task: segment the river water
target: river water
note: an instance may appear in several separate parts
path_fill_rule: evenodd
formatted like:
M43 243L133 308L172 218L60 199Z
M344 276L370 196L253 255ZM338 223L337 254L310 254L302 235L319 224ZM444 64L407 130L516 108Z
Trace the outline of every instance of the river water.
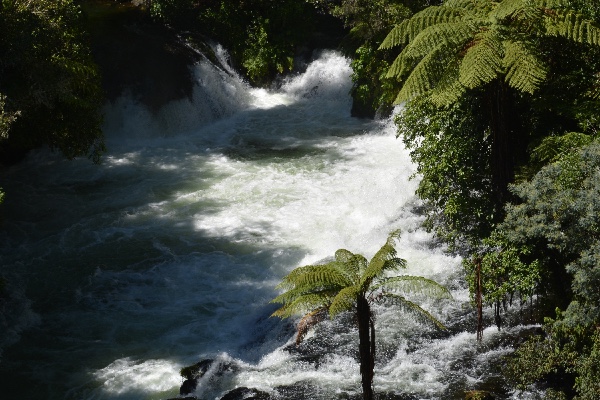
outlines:
M492 387L500 398L514 395L504 391L498 377L502 356L511 351L511 336L525 327L518 326L500 332L488 327L483 344L477 345L474 332L475 318L461 274L460 259L446 254L420 226L422 219L414 193L418 181L409 179L415 170L390 120L374 121L350 118L350 61L334 52L323 52L303 73L284 82L279 90L251 89L234 74L201 61L196 67L197 84L193 99L171 103L154 116L127 96L107 107L105 129L109 151L99 166L83 158L68 162L42 149L0 175L7 197L2 209L0 272L7 284L0 305L0 392L4 398L47 399L164 399L179 394L179 368L209 357L228 367L226 373L209 373L200 382L196 396L215 400L234 387L247 386L289 398L308 399L354 398L360 391L356 329L348 316L324 323L307 336L302 348L294 347L294 322L270 318L278 281L295 267L320 261L342 248L371 257L393 229L404 231L397 248L401 257L408 259L407 273L430 277L452 289L453 301L423 301L423 305L451 328L445 334L418 324L394 309L377 309L377 357L374 391L395 398L462 399L466 390Z

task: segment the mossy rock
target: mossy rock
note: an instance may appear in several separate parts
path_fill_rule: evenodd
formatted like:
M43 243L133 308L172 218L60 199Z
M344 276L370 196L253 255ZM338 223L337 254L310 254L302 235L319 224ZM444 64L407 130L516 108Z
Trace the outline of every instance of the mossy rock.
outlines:
M487 391L477 390L473 390L465 393L465 400L494 400L495 398L491 393Z

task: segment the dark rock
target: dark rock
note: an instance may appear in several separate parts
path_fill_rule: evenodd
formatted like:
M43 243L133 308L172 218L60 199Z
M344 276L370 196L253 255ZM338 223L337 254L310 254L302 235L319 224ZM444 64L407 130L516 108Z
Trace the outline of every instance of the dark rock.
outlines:
M196 379L186 379L182 384L180 387L180 395L185 395L193 393L196 389L197 388L198 380Z
M203 377L215 364L215 360L211 359L206 359L192 365L185 367L180 370L180 374L185 380L180 387L180 395L187 395L193 393L196 389L198 385L199 379ZM209 378L220 377L225 374L237 372L239 368L235 363L229 362L220 362L214 369L213 375Z
M198 384L198 380L204 375L213 364L214 360L210 359L206 359L208 360L203 360L191 366L185 367L181 369L180 374L185 380L180 388L180 395L185 395L193 393L196 389Z
M166 399L169 400L198 400L198 398L194 396L188 396L186 397L181 397Z
M240 387L230 391L223 396L220 400L270 400L271 396L267 393L257 389L244 387Z
M353 95L353 100L351 110L351 117L372 119L376 116L376 112L371 105L366 103L361 99Z
M189 380L190 379L198 378L203 376L213 364L214 360L210 359L206 359L199 362L191 366L185 367L181 369L180 373L182 377Z
M532 328L521 330L513 340L513 347L518 347L527 341L531 338L537 336L544 338L547 335L541 327L532 327Z
M170 101L186 98L191 98L195 82L190 66L199 60L201 56L183 43L175 32L164 26L154 22L144 10L129 3L98 1L85 2L84 12L87 17L93 56L101 71L103 88L109 100L113 101L123 94L129 92L137 100L155 112Z

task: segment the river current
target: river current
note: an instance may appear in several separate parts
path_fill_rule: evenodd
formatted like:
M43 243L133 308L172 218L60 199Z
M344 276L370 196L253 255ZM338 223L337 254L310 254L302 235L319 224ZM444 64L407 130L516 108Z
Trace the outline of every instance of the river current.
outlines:
M194 393L201 399L217 399L232 388L244 386L272 393L287 387L299 399L352 398L361 392L357 353L358 335L350 317L323 323L306 337L302 352L294 347L294 323L269 317L276 307L270 302L282 277L297 266L319 262L342 247L370 258L394 229L404 232L397 244L399 255L409 261L406 273L432 278L452 289L453 301L422 301L422 305L450 327L446 333L418 324L392 308L377 309L377 355L374 384L375 392L408 399L460 399L468 389L503 387L497 383L502 357L511 351L510 336L524 327L485 330L483 344L476 344L474 314L462 276L460 259L446 254L420 226L422 219L414 192L417 184L407 150L395 136L393 120L363 120L350 117L350 61L333 52L323 52L303 73L284 81L278 90L251 89L234 74L201 61L195 68L197 83L193 98L172 103L154 115L126 95L106 108L105 132L109 151L99 166L86 159L67 161L42 149L0 175L7 197L1 211L0 274L6 283L4 299L0 299L0 397L32 399L165 399L179 394L179 368L210 358L230 367L226 373L207 373ZM500 390L500 398L514 395Z

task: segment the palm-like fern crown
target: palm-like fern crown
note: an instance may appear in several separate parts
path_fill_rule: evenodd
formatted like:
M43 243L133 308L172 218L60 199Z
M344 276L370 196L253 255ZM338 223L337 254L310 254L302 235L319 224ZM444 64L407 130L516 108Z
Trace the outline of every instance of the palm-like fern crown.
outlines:
M275 298L272 302L284 304L272 315L284 318L297 314L303 314L323 307L328 308L331 318L341 312L351 309L356 303L357 296L365 294L372 282L386 271L396 269L405 266L405 260L396 257L396 251L393 245L394 236L390 235L386 243L376 254L369 263L364 256L342 249L336 251L334 260L325 264L304 266L296 269L286 276L278 287L287 291Z
M370 293L378 292L400 306L419 315L441 327L440 323L427 312L397 293L417 292L436 297L450 297L448 290L435 282L425 278L403 275L389 278L386 273L406 267L406 261L398 257L393 243L399 237L399 230L390 235L386 242L370 261L361 255L343 249L337 250L334 261L324 264L303 266L294 270L284 278L278 288L286 290L271 302L284 304L272 314L284 319L300 313L310 317L321 311L328 310L330 317L354 308L359 297L368 298Z
M533 93L547 77L548 69L537 49L536 41L543 37L558 36L580 43L600 45L600 28L567 7L568 0L448 0L443 5L430 7L397 25L387 36L380 48L387 49L399 46L405 46L388 71L387 77L405 80L395 102L400 103L420 94L429 94L432 101L441 106L454 102L468 90L485 85L495 79L503 78L508 85L522 92Z

